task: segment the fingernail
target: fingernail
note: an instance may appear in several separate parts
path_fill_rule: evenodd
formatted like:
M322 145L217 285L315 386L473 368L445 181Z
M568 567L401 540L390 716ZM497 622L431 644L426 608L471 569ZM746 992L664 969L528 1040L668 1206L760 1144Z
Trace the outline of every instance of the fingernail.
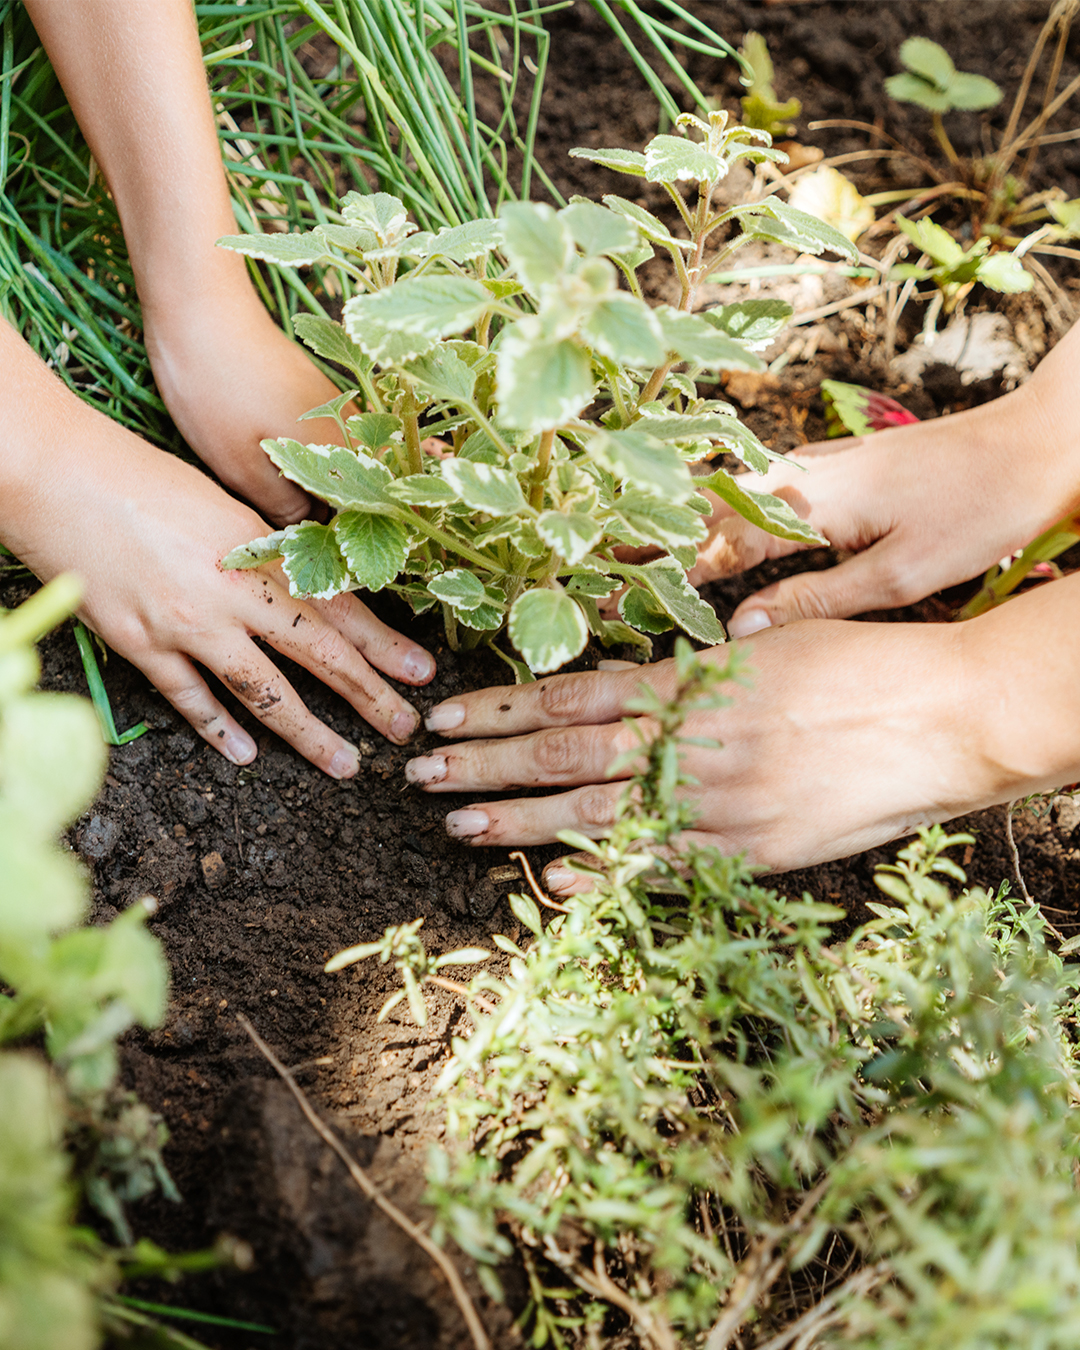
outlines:
M447 760L440 754L412 759L405 764L405 776L407 781L414 784L425 785L443 781L447 775Z
M343 779L354 776L359 769L360 759L359 751L351 745L346 745L335 752L327 770L328 774L335 779Z
M425 719L425 726L427 730L437 732L448 731L456 728L462 724L465 718L465 709L463 705L452 703L435 706Z
M235 764L242 765L249 763L256 757L257 750L255 744L247 735L235 733L227 737L222 746L222 750L225 757Z
M758 609L750 609L734 617L728 625L729 636L736 639L744 638L772 626L772 619L765 611Z
M552 865L543 872L543 881L548 890L555 894L561 894L570 890L578 879L579 874L564 866Z
M415 713L407 713L403 712L396 715L391 722L391 737L400 742L407 741L417 728L419 719Z
M403 665L403 671L407 680L417 683L426 683L435 673L435 662L428 652L421 649L416 649L404 658Z
M473 809L463 809L449 813L445 819L445 827L448 835L453 838L469 839L485 833L490 825L490 819L486 812Z

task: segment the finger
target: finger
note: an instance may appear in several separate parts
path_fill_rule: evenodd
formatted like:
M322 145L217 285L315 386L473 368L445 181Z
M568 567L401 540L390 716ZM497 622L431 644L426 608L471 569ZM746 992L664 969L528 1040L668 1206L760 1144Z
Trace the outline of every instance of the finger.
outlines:
M643 674L641 668L623 672L593 671L554 676L529 684L485 689L436 705L424 720L427 729L456 739L489 736L508 736L555 726L599 724L615 721L622 716L627 701L635 696Z
M624 787L617 783L581 787L567 793L536 799L521 799L491 803L452 812L445 819L447 834L476 846L532 846L554 841L561 830L574 829L590 838L606 834L614 823L618 802Z
M201 737L233 763L239 765L250 763L257 756L257 747L252 739L214 695L192 662L183 656L175 655L142 662L141 669L170 703L191 725Z
M616 723L598 726L551 728L526 736L508 739L472 741L411 760L404 766L407 781L431 793L502 789L514 787L565 786L601 782L615 758L641 744L631 728ZM618 776L625 777L631 770L623 767Z
M412 685L425 685L435 676L436 662L424 648L382 622L353 594L342 594L328 601L308 602L350 642L360 651L368 663L393 678Z
M378 676L352 643L310 603L292 599L267 577L261 596L255 596L248 616L252 631L262 636L278 651L306 669L347 700L369 724L396 743L403 743L411 737L419 723L419 713ZM259 599L270 602L265 611Z
M592 890L601 874L597 859L586 853L576 853L556 860L546 866L542 875L544 887L552 896L560 899ZM677 848L667 847L654 849L656 856L675 865L677 870L683 870L680 866L689 847L714 848L729 857L731 852L730 844L719 834L702 831L687 831L680 834Z
M352 777L358 770L360 759L357 749L312 714L283 674L253 642L245 640L242 647L213 654L200 658L254 715L313 764L333 778L342 779Z
M801 619L844 618L871 610L896 608L923 598L925 592L920 585L914 568L897 565L897 548L883 542L824 571L801 573L773 584L746 599L737 607L728 624L729 635L734 638L743 638L767 628Z

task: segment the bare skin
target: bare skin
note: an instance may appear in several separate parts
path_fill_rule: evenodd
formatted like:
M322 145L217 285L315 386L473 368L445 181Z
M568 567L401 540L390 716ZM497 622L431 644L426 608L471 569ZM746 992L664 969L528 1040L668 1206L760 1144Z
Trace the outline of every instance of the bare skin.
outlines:
M1073 330L1024 388L983 409L841 445L834 453L806 456L808 472L778 469L769 481L838 545L856 555L828 571L803 574L750 597L737 611L730 629L746 636L754 686L733 691L733 706L693 718L691 730L723 742L722 752L694 751L688 767L701 780L699 836L777 872L847 855L911 832L917 826L1070 782L1080 776L1080 719L1072 686L1079 653L1080 576L1043 587L964 625L850 624L835 617L907 603L943 586L969 578L1080 504L1080 391L1072 371L1080 351L1080 330ZM448 815L448 832L478 845L550 843L564 827L595 836L609 824L621 787L607 779L607 766L633 742L619 721L640 680L670 690L671 664L554 677L532 686L481 691L435 707L426 724L460 744L410 762L406 776L430 793L558 785L572 789L557 796L489 802ZM698 563L698 578L736 571L791 549L725 512L718 512ZM565 895L582 884L571 870L557 863L545 875L550 888Z
M370 724L397 742L407 741L419 718L376 672L419 686L434 676L435 662L420 646L385 627L352 595L308 604L291 599L278 570L223 574L217 563L230 548L269 531L265 521L201 474L94 414L59 383L10 329L0 323L0 539L44 580L69 568L83 577L86 599L80 614L113 648L139 666L208 742L239 764L255 758L256 744L212 693L195 662L219 676L253 714L326 772L341 778L357 772L357 751L312 715L251 636L262 637L344 695ZM244 259L214 247L218 237L235 232L192 11L189 0L29 0L28 9L118 205L142 303L148 349L161 393L187 441L224 482L280 526L312 514L308 496L278 474L259 446L264 437L297 434L297 417L337 392L297 347L274 326L248 280ZM333 422L306 422L306 439L335 440Z

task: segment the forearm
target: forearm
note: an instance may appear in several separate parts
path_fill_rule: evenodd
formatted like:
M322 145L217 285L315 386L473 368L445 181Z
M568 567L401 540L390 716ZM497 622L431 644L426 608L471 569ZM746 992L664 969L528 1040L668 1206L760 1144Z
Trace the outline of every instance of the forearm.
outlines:
M1011 800L1080 780L1080 578L1079 574L1039 587L961 626L967 707L963 712L973 729L972 768L977 777L975 805Z
M116 201L142 302L163 305L188 298L190 286L232 288L245 281L244 260L214 247L216 239L234 228L191 0L26 0L26 6L58 75L88 143Z

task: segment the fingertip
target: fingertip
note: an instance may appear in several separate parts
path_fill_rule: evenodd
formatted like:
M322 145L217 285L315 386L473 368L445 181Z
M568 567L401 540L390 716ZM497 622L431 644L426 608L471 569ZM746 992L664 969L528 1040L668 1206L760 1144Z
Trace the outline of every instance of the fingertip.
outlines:
M412 708L394 714L387 732L388 738L397 744L404 745L410 740L418 729L420 724L419 714Z
M555 897L565 898L591 890L595 884L595 878L584 874L571 865L572 859L559 859L547 866L543 873L543 882L546 889Z
M402 677L404 681L417 686L425 685L433 679L436 672L436 663L434 659L426 650L418 646L411 649L404 657L402 663Z
M237 727L226 735L219 748L224 757L237 766L241 766L251 763L257 757L258 749L253 739Z
M355 776L359 769L361 757L357 748L348 743L343 743L341 747L335 752L325 770L329 776L338 780L344 780Z
M754 606L745 609L741 608L736 611L727 624L729 636L734 639L743 639L773 626L775 621L771 615L760 607Z

